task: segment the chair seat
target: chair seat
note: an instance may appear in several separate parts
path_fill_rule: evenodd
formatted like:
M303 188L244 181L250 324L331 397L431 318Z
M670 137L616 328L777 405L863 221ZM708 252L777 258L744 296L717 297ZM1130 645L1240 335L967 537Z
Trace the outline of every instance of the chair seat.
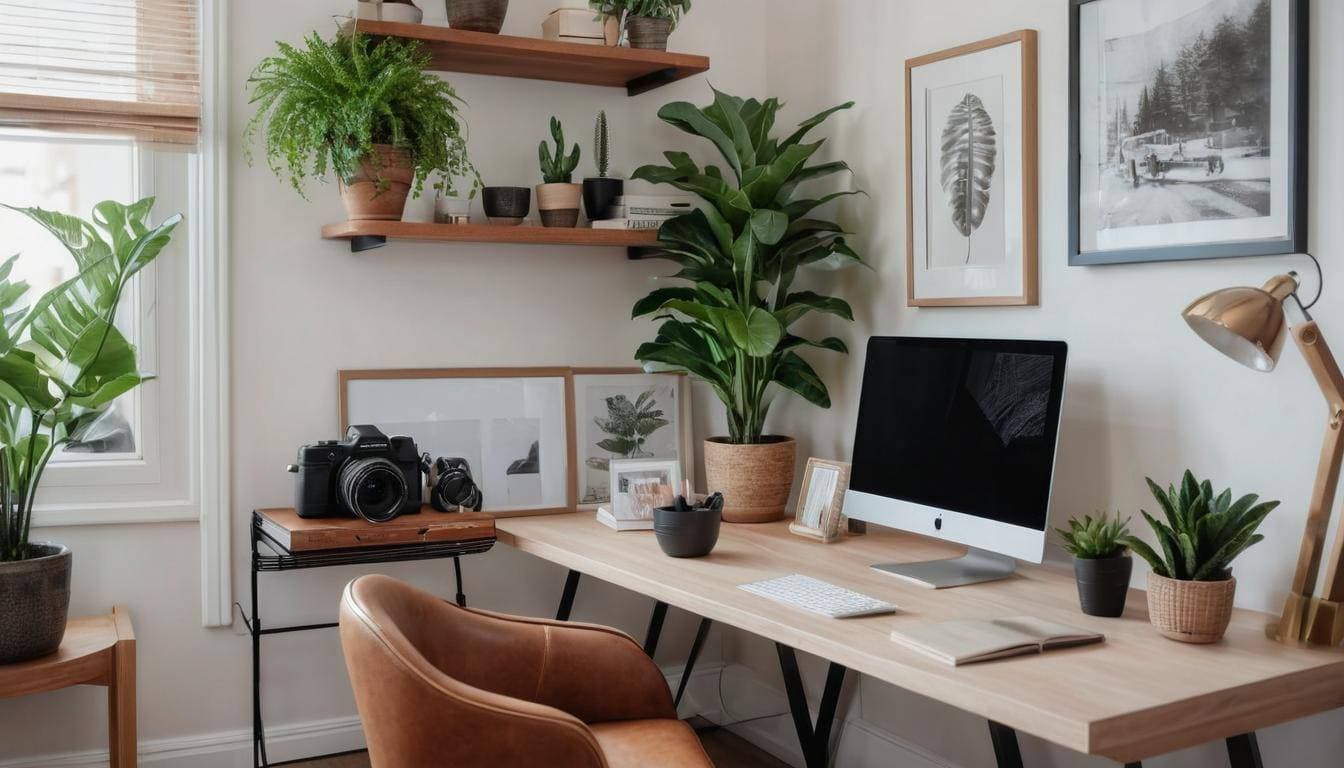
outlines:
M672 719L649 719L593 724L589 726L602 749L610 768L714 768L693 729L683 721Z

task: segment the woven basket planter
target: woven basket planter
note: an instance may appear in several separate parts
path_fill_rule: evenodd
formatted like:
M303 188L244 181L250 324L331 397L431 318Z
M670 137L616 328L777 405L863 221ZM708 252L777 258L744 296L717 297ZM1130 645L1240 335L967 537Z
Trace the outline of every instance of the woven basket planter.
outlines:
M707 490L722 492L724 499L722 519L730 523L766 523L783 519L793 483L796 446L795 439L778 436L764 436L766 442L755 444L731 444L724 438L709 438L704 443Z
M1168 638L1182 642L1202 644L1214 643L1222 638L1230 622L1236 586L1236 579L1231 577L1222 581L1192 581L1176 580L1150 573L1148 577L1147 598L1150 622L1159 633Z

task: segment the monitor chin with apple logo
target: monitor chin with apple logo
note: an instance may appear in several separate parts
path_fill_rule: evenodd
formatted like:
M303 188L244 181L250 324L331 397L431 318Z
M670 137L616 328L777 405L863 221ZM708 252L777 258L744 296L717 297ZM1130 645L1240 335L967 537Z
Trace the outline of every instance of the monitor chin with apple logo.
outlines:
M874 337L869 340L853 450L851 485L845 497L844 512L850 518L967 545L966 556L940 561L874 564L874 568L928 587L941 588L1001 579L1013 573L1016 559L1039 563L1043 557L1064 384L1067 344L1056 341Z

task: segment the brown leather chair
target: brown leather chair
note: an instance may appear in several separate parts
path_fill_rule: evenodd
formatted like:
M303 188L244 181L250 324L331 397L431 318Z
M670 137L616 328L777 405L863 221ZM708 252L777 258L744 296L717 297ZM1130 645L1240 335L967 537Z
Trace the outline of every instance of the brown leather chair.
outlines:
M386 576L370 575L351 581L343 595L340 614L340 636L374 768L550 766L584 768L713 768L692 729L677 717L663 674L627 634L599 626L509 616L463 608Z

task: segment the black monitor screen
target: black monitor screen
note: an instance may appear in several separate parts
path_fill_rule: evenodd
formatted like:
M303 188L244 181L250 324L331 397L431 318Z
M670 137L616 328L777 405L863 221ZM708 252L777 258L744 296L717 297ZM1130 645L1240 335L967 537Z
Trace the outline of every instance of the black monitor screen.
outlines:
M1039 530L1045 528L1061 403L1067 346L1064 342L873 337L869 342L853 452L851 489Z

